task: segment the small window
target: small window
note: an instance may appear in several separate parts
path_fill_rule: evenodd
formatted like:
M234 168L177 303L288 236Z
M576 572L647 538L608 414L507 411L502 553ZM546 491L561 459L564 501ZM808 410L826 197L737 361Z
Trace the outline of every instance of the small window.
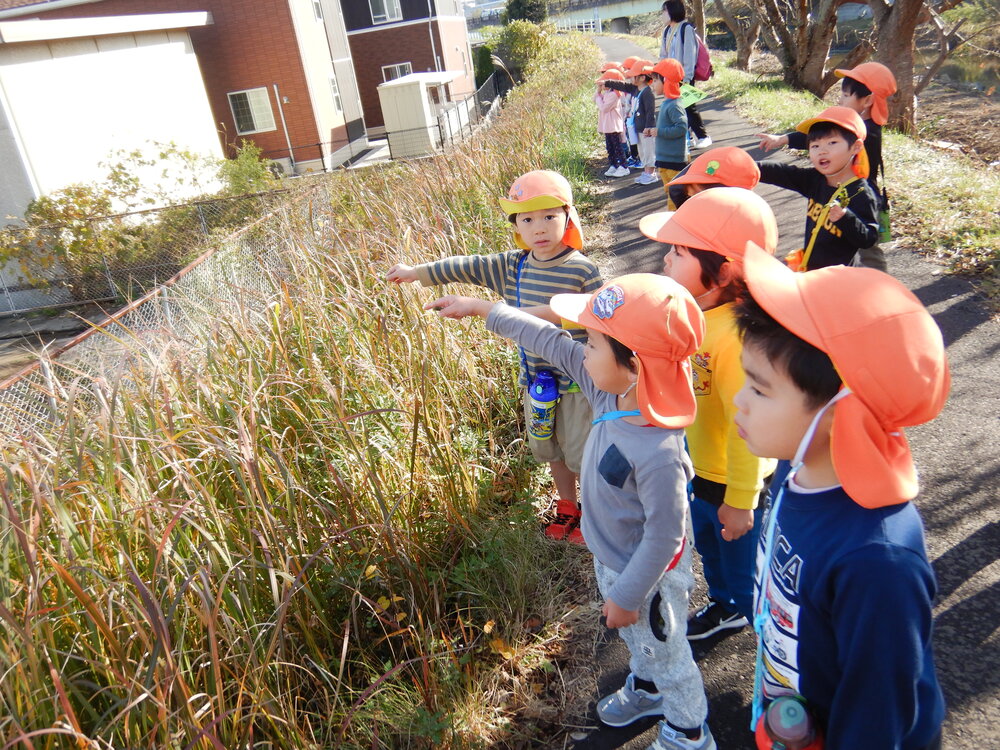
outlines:
M402 20L402 15L399 0L369 0L372 17L373 24L379 24Z
M394 65L382 66L383 81L386 82L393 80L412 73L412 66L410 62L403 63L395 64Z
M322 0L313 0L313 7L314 13L316 20L322 22L324 19L322 5Z
M267 89L262 87L228 94L229 101L236 125L237 133L243 135L271 131L276 129L274 118Z
M339 113L343 113L343 107L337 79L335 74L331 74L330 79L331 90L335 106Z

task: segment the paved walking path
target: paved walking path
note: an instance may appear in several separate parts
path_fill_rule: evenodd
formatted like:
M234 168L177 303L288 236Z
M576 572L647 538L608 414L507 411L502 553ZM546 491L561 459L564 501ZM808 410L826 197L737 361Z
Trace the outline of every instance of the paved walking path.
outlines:
M945 335L953 377L952 393L944 412L933 423L908 431L923 486L917 502L927 526L929 551L939 582L935 638L936 662L948 705L944 747L958 749L1000 747L1000 524L997 501L1000 466L1000 329L965 281L941 274L941 268L908 251L888 252L889 271L907 285L931 311ZM748 630L695 648L710 701L710 722L720 750L753 750L753 740L747 729L753 673L754 639ZM640 216L666 208L662 185L638 186L628 177L613 182L612 212L616 273L660 270L663 246L643 238L637 227ZM722 102L709 98L698 106L715 145L754 148L756 128L740 118ZM757 191L770 203L778 218L782 252L802 245L805 200L790 192L761 185ZM653 718L623 729L601 728L593 713L586 722L598 728L572 746L580 750L647 747L655 738ZM609 631L596 651L601 696L618 688L627 674L627 651L615 634ZM648 56L647 52L626 40L597 37L607 59L620 60L630 55Z

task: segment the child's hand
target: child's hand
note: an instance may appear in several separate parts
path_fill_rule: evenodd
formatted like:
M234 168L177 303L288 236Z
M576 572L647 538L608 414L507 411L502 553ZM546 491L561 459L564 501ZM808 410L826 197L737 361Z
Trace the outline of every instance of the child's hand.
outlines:
M740 538L752 529L754 524L754 513L752 509L742 509L733 507L723 503L718 510L718 519L722 526L721 535L725 541L730 542Z
M417 281L417 276L414 267L402 264L396 264L390 268L387 274L387 280L398 284L400 283Z
M604 602L602 613L606 620L607 627L614 629L634 625L638 620L638 610L625 610L609 599Z
M430 302L423 307L427 310L436 310L442 318L460 319L475 315L486 318L492 308L496 303L485 300L455 295L449 295Z
M828 219L832 222L837 222L845 215L846 209L838 202L834 202L831 207L828 214Z
M655 136L655 128L647 128L643 130L643 135L647 137L651 137Z
M788 144L788 139L786 135L777 136L766 134L756 134L756 137L760 139L759 148L765 152L779 149Z

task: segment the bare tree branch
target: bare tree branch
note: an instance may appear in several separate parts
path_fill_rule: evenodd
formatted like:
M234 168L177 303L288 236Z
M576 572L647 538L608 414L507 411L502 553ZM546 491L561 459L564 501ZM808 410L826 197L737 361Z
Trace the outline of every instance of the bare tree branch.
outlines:
M958 44L952 45L953 41L958 38L958 32L967 19L960 19L950 31L946 31L945 21L937 10L924 2L929 17L929 21L937 30L939 46L938 53L934 61L926 68L919 81L914 84L914 95L919 95L937 74L945 61L952 52L960 47L965 40L960 40Z
M841 68L852 68L868 59L874 50L874 48L869 39L864 39L848 52L838 66ZM833 67L825 73L821 84L824 90L827 90L835 84L837 80Z

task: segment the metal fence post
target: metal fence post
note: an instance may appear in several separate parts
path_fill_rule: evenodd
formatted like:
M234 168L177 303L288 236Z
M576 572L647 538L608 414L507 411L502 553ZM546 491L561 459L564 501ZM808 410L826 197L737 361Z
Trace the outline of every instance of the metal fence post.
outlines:
M197 211L201 227L204 235L208 236L209 232L202 208L202 204L195 204Z
M5 276L2 269L0 269L0 284L3 288L4 296L6 297L9 310L11 311L15 310L13 301L12 296L7 285Z
M108 286L109 296L118 297L118 292L115 287L113 276L107 260L107 256L103 256L102 261Z

